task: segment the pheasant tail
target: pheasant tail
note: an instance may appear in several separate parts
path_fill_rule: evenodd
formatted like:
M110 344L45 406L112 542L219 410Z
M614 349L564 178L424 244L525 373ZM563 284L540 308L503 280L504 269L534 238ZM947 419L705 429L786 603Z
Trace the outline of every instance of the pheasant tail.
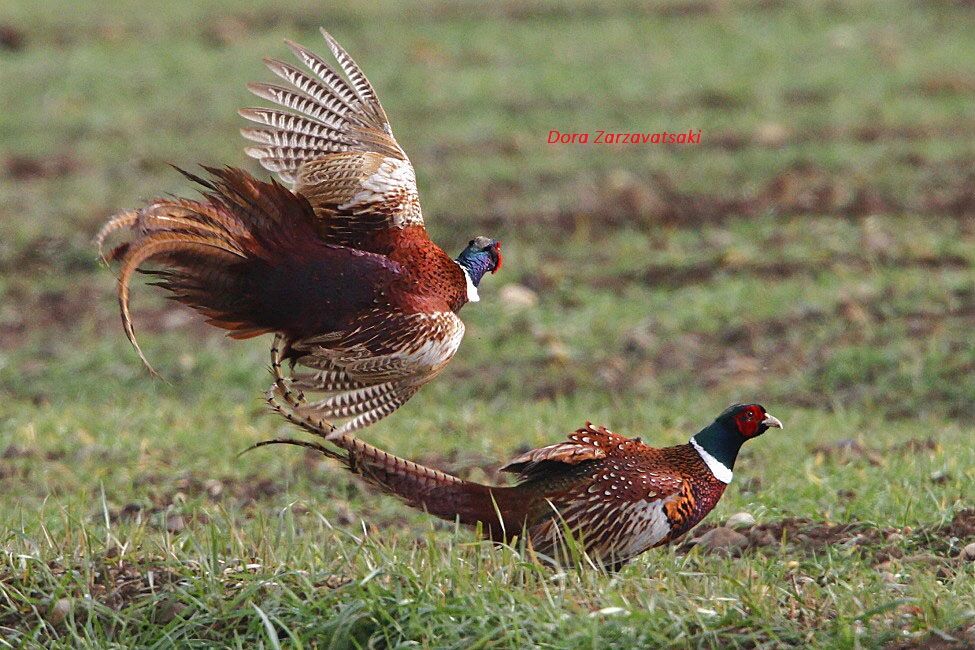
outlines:
M202 313L209 323L227 330L233 338L247 338L276 330L298 335L308 331L323 332L334 326L335 313L323 308L311 314L305 304L331 306L315 300L315 293L332 289L327 282L313 282L318 270L324 265L362 266L383 265L368 255L353 256L350 250L323 244L315 231L315 215L307 200L275 182L261 182L241 170L204 168L213 176L208 180L179 170L204 189L201 201L176 198L159 199L142 209L120 213L107 223L95 239L101 251L107 238L118 230L128 229L130 239L102 257L119 262L118 295L125 332L145 364L149 366L136 340L130 310L130 284L135 271L141 270L159 278L155 283L170 291L170 297ZM158 267L147 271L139 267L150 262Z
M274 439L258 443L249 449L274 444L288 444L315 449L330 457L341 461L346 468L383 492L402 499L407 505L443 519L473 526L480 524L486 535L492 539L502 539L520 532L525 517L517 518L521 510L510 496L511 488L489 486L465 480L435 469L398 457L346 433L336 433L329 423L302 414L297 408L302 398L288 392L288 387L279 382L268 400L271 407L293 423L326 440L347 453L343 455L317 443L292 439Z

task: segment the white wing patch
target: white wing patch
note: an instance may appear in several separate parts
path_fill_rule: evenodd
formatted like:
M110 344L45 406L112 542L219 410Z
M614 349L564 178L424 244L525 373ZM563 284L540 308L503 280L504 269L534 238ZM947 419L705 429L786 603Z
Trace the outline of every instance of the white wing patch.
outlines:
M383 211L393 213L391 226L400 228L423 223L416 186L415 171L408 161L386 157L375 172L361 183L362 190L358 192L347 202L338 206L338 210L356 213L375 211L378 206L382 206Z
M422 343L411 347L399 353L393 353L392 357L400 360L403 365L426 369L430 372L438 372L452 357L456 352L463 338L465 329L454 313L435 312L430 314L416 314L415 318L421 322L426 321L426 327L432 328L435 334L421 339Z
M621 504L612 500L600 499L585 506L573 509L562 519L555 517L547 520L531 532L534 543L541 548L549 548L558 543L563 534L563 526L567 526L574 536L581 537L585 542L587 552L595 556L620 560L627 560L640 554L664 540L670 533L670 527L665 510L666 499L643 500Z
M464 334L463 322L452 312L434 312L430 313L398 314L398 318L382 318L368 325L363 324L351 330L303 340L294 345L304 353L297 360L297 364L319 372L299 372L287 381L297 389L323 395L321 399L306 402L293 410L304 417L329 420L349 419L338 426L330 435L338 436L370 425L389 415L411 398L421 387L439 374L457 351Z
M610 549L620 559L635 557L663 540L670 532L670 527L664 508L664 500L641 501L630 504L619 513L620 532L615 536L619 542Z

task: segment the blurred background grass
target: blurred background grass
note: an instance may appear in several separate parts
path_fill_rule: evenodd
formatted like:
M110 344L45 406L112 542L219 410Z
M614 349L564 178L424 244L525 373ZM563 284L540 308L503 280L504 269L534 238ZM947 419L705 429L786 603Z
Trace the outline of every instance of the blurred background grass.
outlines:
M890 526L933 525L973 501L972 418L975 414L975 119L975 18L970 3L717 1L623 2L505 0L488 6L459 2L321 3L315 2L13 2L0 6L0 451L1 516L9 555L71 568L121 544L137 567L163 558L210 599L197 595L198 615L169 622L170 638L190 639L229 598L222 584L200 583L195 563L211 551L228 562L246 549L265 556L264 571L341 572L358 581L374 567L343 555L343 536L322 547L322 520L355 534L364 521L391 542L380 563L393 575L416 562L417 544L464 566L467 535L441 530L391 500L373 498L327 463L283 449L233 456L251 442L289 430L261 407L268 341L230 342L151 290L135 293L136 326L147 354L170 383L149 379L120 331L111 274L97 264L90 239L109 214L161 194L193 191L168 165L232 164L264 176L243 154L236 109L257 104L244 83L271 78L260 57L287 58L284 37L325 51L316 28L328 28L368 73L415 168L428 227L436 241L453 254L475 233L504 240L505 269L482 284L482 302L464 309L468 338L442 378L364 436L392 451L479 480L493 479L496 465L525 447L553 442L588 419L659 444L679 443L733 400L760 400L788 426L747 449L737 470L753 481L730 491L714 518L744 509L769 520L789 515ZM874 565L854 555L843 564L842 593L813 597L808 606L827 618L790 619L752 591L751 616L765 605L774 625L719 607L723 619L709 620L688 604L736 589L736 571L773 590L786 577L753 560L700 559L702 574L716 576L707 598L687 584L639 608L662 633L654 642L716 643L731 638L797 642L881 642L857 616L901 596L921 603L923 612L895 622L910 633L963 625L971 609L941 596L973 592L971 570L945 583L934 568L919 563L907 592L858 594L877 577ZM14 559L6 582L20 586L21 601L7 593L6 629L97 644L108 636L91 618L68 629L49 623L57 592L91 595L91 580L69 573L27 579ZM511 611L550 617L552 627L514 636L487 625L478 634L498 645L616 638L650 642L623 624L606 628L561 620L567 603L543 611L530 588L507 605L492 600L460 606L460 612ZM390 646L409 638L437 646L421 621L444 623L437 635L473 633L433 605L433 615L393 606L363 587L334 596L338 603L356 602L375 627L357 635L337 623L336 639L366 641L379 628ZM651 554L618 578L575 578L566 602L646 596L648 570L661 582L687 568L670 554ZM565 132L702 130L701 146L546 145L551 128ZM210 642L264 635L263 620L249 609ZM291 537L266 536L267 520L283 512L307 520ZM147 643L157 633L127 600L110 611L135 610L122 627ZM834 458L828 446L851 441L880 455ZM445 597L407 590L405 597L442 604ZM464 582L446 569L423 583ZM474 585L490 579L477 566L462 575ZM309 583L326 617L333 605Z

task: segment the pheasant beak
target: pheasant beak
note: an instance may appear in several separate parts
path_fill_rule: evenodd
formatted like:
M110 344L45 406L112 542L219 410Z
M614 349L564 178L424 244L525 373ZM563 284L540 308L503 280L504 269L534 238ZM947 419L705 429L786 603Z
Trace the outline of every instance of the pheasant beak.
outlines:
M762 424L769 428L776 428L783 429L783 425L781 421L775 417L770 414L766 413L765 419L762 420L761 424Z

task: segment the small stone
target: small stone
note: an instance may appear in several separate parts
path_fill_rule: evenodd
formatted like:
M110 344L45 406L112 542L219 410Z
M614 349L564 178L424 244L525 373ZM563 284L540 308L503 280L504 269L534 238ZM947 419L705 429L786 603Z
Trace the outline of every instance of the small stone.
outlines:
M772 122L767 122L759 125L754 134L754 141L759 144L770 147L779 147L786 144L791 134L790 130L783 124Z
M166 530L170 533L178 533L185 529L186 525L184 518L180 515L172 515L167 518L165 524Z
M753 546L760 547L770 547L780 545L781 541L774 536L771 531L753 528L748 531L748 535Z
M902 565L920 564L925 565L937 565L942 563L943 559L934 554L926 553L919 553L901 558Z
M747 512L738 512L729 517L725 524L726 527L735 529L737 528L752 527L756 522L754 516Z
M599 610L594 611L590 613L590 617L603 616L624 616L629 615L629 611L621 607L606 607Z
M160 319L160 324L163 330L170 330L182 328L192 321L192 315L189 310L177 309L172 309L163 313Z
M879 573L882 581L889 584L893 583L897 583L898 581L897 575L889 571L883 571Z
M538 304L538 297L535 291L525 286L514 283L505 284L500 290L499 295L500 302L504 308L513 312L531 308Z
M168 599L157 606L153 614L153 622L159 625L166 625L186 611L187 607L184 603Z
M950 480L950 475L947 471L943 470L936 470L930 474L930 482L937 484L941 484L946 482Z
M830 31L827 35L833 47L837 49L850 49L856 46L859 41L859 36L855 28L848 24L840 24Z
M553 339L548 342L545 348L546 357L548 361L559 364L563 364L567 362L571 359L572 353L569 347L562 341L558 339Z
M339 524L343 526L353 524L356 520L356 516L348 505L344 503L339 503L335 506L336 514L336 519Z
M0 27L0 49L15 51L22 49L26 39L23 31L9 24L2 24Z
M68 598L61 598L54 602L49 608L46 617L47 621L53 626L57 626L64 622L67 617L71 612L73 608L72 600Z
M224 486L221 481L214 479L209 479L204 484L204 488L207 494L212 498L216 498L220 496L224 490Z
M138 503L127 503L118 514L118 518L124 520L138 520L143 510L143 506Z
M959 557L963 561L971 561L975 562L975 541L965 546L961 552Z
M725 527L719 527L709 531L697 539L697 545L709 552L730 554L740 550L747 546L748 542L748 538L732 529Z

